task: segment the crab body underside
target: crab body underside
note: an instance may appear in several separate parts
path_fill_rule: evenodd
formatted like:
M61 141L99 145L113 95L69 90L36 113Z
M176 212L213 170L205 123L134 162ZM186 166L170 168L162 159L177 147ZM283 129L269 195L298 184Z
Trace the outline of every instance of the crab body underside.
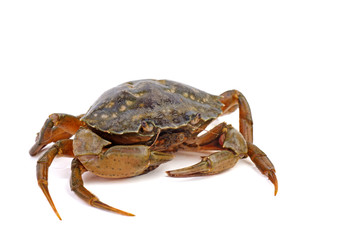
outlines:
M37 163L37 179L39 185L57 216L61 219L48 191L48 170L55 156L66 156L73 157L70 188L81 198L93 206L129 216L133 215L105 204L84 187L82 176L84 172L89 171L99 176L109 178L124 178L136 176L150 171L173 158L173 153L179 150L194 151L216 150L195 165L177 170L167 171L168 175L172 177L187 177L211 175L222 172L234 166L239 159L249 157L256 166L274 184L276 196L278 186L274 166L268 158L253 142L253 123L249 105L244 96L237 90L227 91L218 96L209 94L205 92L177 82L166 80L138 80L122 84L105 92L90 108L86 114L78 116L74 116L66 114L51 114L44 124L29 155L35 156L44 147L51 142L55 142L40 158ZM239 108L239 131L225 123L221 123L205 133L200 135L210 123L218 117L235 111Z

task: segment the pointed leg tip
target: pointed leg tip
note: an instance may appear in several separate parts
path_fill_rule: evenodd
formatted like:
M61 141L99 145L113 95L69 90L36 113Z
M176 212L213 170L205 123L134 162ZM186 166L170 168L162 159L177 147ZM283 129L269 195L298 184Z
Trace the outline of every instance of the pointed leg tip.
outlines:
M278 184L277 179L274 183L273 181L274 187L274 196L276 196L278 192Z
M62 217L61 219L60 215L57 210L54 204L52 204L54 203L50 204L54 212L60 221L62 221Z
M117 209L119 211L112 211L114 212L124 216L134 217L135 215L131 213L127 212Z
M135 216L134 214L126 212L116 208L110 206L104 203L99 200L95 200L90 203L90 204L95 207L105 210L106 210L117 213L121 215L128 216Z
M48 189L48 186L46 181L38 181L38 184L41 189L42 190L50 205L56 215L59 219L59 220L63 220L62 219L59 214L52 199Z
M276 196L278 191L278 183L277 178L275 172L275 170L271 170L273 171L269 171L267 175L268 175L269 180L273 183L274 187L274 196Z
M56 211L56 214L60 221L62 221L62 219L58 213Z

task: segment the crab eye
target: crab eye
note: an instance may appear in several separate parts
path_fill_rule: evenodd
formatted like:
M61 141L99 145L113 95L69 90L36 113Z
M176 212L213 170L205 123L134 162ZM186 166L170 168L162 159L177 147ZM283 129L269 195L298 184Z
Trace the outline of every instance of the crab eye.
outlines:
M194 125L198 123L199 122L201 118L201 114L199 113L198 113L195 115L194 116L190 122L193 126Z
M149 132L153 131L154 127L152 123L148 123L147 121L143 120L141 123L141 127L143 131L148 132Z

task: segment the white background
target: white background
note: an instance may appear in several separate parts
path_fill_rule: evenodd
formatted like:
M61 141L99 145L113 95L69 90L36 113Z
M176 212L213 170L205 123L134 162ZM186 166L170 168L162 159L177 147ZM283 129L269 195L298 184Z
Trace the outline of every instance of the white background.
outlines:
M14 1L0 2L1 156L1 180L0 217L2 221L0 235L2 239L38 238L43 239L202 239L211 237L221 239L324 239L331 237L338 239L359 239L360 198L359 193L359 128L360 32L359 1L195 1ZM36 158L28 155L36 134L49 114L55 112L74 114L84 113L102 92L125 81L145 78L170 79L185 83L214 94L219 94L229 89L238 89L246 96L252 109L254 124L254 141L270 157L276 168L279 182L278 196L273 197L273 185L247 160L241 161L232 169L220 175L200 178L174 179L166 176L165 171L193 164L199 160L199 154L180 153L177 158L146 175L124 180L106 180L85 173L85 185L103 201L120 209L134 213L137 217L125 217L89 207L72 193L69 187L70 166L71 158L57 158L50 169L49 188L63 221L58 220L37 185L35 177ZM237 126L238 114L234 113L225 120Z

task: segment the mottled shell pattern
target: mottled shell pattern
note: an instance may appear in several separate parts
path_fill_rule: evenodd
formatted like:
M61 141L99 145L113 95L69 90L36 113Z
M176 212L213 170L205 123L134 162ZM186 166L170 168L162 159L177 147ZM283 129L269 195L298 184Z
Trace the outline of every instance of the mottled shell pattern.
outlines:
M221 110L222 104L219 96L212 95L184 84L168 80L155 80L147 79L143 80L132 81L121 84L103 93L82 118L83 121L91 127L101 131L113 134L135 133L139 131L144 121L160 129L176 129L182 126L189 124L192 119L199 117L205 121L211 120L217 118L222 112Z

